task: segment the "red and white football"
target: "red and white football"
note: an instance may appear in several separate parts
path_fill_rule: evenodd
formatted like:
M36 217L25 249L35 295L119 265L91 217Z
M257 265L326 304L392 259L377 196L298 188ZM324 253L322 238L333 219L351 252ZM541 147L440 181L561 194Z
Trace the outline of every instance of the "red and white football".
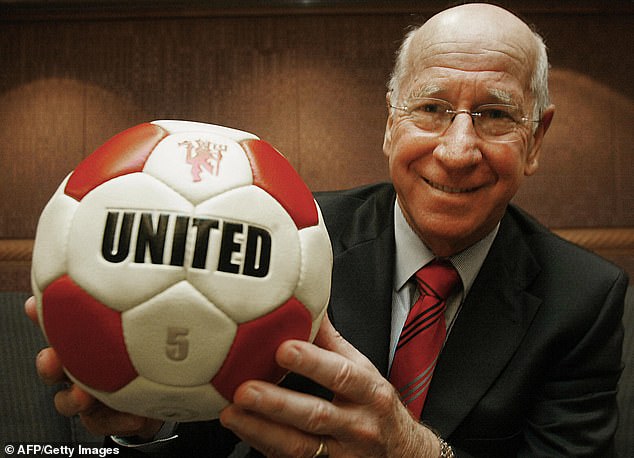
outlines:
M249 133L224 127L194 122L165 120L142 124L116 135L88 157L64 180L39 217L32 264L32 283L43 333L60 357L69 378L113 409L155 418L190 421L216 418L243 380L256 379L278 382L285 373L273 360L278 344L288 339L313 340L329 301L332 260L331 244L318 207L306 185L284 157L270 145Z

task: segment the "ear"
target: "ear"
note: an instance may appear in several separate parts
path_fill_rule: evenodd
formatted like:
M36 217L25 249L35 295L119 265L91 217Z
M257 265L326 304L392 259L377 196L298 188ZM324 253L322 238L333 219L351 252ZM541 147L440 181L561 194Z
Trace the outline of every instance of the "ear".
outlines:
M392 136L391 131L393 122L392 115L393 111L390 105L390 91L386 95L387 115L387 119L386 126L384 134L383 151L385 156L389 157L390 153Z
M527 176L533 175L538 169L543 139L552 121L554 115L555 109L554 105L550 105L543 113L539 124L533 136L531 146L525 162L524 174Z

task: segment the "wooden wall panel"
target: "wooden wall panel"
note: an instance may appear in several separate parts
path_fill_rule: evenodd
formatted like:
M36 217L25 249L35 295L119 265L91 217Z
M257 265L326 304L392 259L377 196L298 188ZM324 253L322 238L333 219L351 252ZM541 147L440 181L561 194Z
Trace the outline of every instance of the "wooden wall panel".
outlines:
M570 70L554 68L551 73L552 100L556 107L555 118L545 140L540 169L535 176L528 178L515 200L541 220L554 227L634 226L634 131L631 127L634 114L634 101L619 91L608 87L580 73Z
M85 100L83 86L76 82L58 78L52 78L45 80L37 80L19 86L11 91L0 94L0 168L2 172L0 199L0 237L11 238L31 237L40 211L66 173L81 159L83 151L83 121Z
M385 18L378 16L352 19L346 16L303 18L297 22L304 35L299 45L297 62L300 141L299 145L301 154L300 171L313 190L344 188L388 178L386 162L381 149L387 111L385 101L386 83L391 67L395 46L399 41L403 31L402 18Z
M550 226L559 227L634 226L634 131L632 121L634 114L634 87L631 76L634 71L634 61L627 49L634 49L634 16L630 14L611 14L583 15L571 13L555 15L539 14L532 18L545 39L548 47L552 66L550 84L551 95L556 108L555 118L545 142L541 167L535 176L527 180L516 201Z
M40 210L68 171L110 136L137 123L162 118L190 119L250 130L278 147L290 160L313 190L344 188L387 179L386 161L381 150L386 117L385 88L395 53L407 25L423 22L423 15L400 11L363 13L359 7L356 12L300 14L180 14L113 16L96 14L29 19L23 15L17 19L0 21L0 239L32 239ZM634 227L634 131L631 127L634 111L634 63L630 56L634 45L634 15L627 11L611 12L606 8L578 12L559 7L555 12L526 10L525 15L546 38L552 62L551 92L558 111L544 146L541 170L527 181L515 200L551 227Z
M36 216L61 179L78 161L112 135L136 123L163 118L186 119L215 123L252 131L276 146L286 155L314 190L349 187L387 177L381 146L385 115L385 83L402 29L400 17L388 19L373 15L350 18L345 16L294 17L190 18L143 20L70 21L0 24L3 39L12 35L21 45L15 47L4 44L7 53L0 56L0 63L13 70L0 80L1 97L16 102L3 104L2 118L21 117L20 127L5 122L8 131L0 140L4 152L10 149L28 156L26 138L37 138L49 145L47 175L43 180L22 162L13 165L23 185L32 190L37 179L40 185L38 194L26 194L19 224L1 222L0 238L33 237ZM19 183L15 180L4 183L1 197L8 196ZM15 207L4 199L3 218ZM30 159L40 166L43 162L35 156ZM24 92L32 94L27 101Z

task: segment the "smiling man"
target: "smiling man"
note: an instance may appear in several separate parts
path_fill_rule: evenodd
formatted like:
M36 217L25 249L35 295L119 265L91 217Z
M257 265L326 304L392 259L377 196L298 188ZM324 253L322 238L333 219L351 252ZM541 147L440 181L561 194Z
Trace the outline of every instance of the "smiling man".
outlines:
M408 222L427 245L438 256L452 255L480 240L498 224L525 176L532 175L537 169L541 143L555 110L547 104L547 62L543 44L522 21L496 8L472 5L439 14L406 39L392 79L388 102L393 109L389 115L385 138L384 150L389 159L391 177L399 197L398 202Z
M309 456L325 444L331 456L437 457L442 456L610 456L616 420L615 393L620 370L621 316L626 279L620 270L556 237L510 203L525 178L537 172L542 143L555 111L548 101L546 49L540 37L517 17L493 5L471 4L445 10L408 35L400 50L387 97L388 117L383 148L388 160L392 183L318 196L333 242L335 262L330 313L332 324L348 342L371 360L372 366L323 328L317 343L330 352L297 343L280 348L280 362L335 392L332 404L254 383L245 385L221 420L261 450L276 456ZM420 268L438 258L451 262L459 274L459 284L447 299L443 314L445 344L434 364L419 368L401 390L401 400L410 407L410 399L426 398L421 412L412 408L408 418L383 377L393 380L402 347L401 329L411 327L408 315L420 294L410 280ZM408 335L411 343L432 321L423 310L418 318L426 323Z
M542 143L555 111L548 101L546 52L542 40L514 15L493 5L469 4L443 11L406 37L398 56L387 97L388 117L383 148L388 159L392 183L318 195L333 245L334 265L330 308L314 344L290 340L278 348L277 363L294 373L279 386L257 381L244 382L218 422L162 426L161 441L138 449L173 456L227 456L238 437L263 454L279 457L334 457L567 456L610 457L616 424L616 388L621 368L621 317L627 277L611 264L560 239L509 203L525 179L537 171ZM93 431L151 437L161 424L108 410L74 386L57 394L56 407L67 415L79 413ZM52 349L42 352L37 365L44 380L60 381L61 369Z

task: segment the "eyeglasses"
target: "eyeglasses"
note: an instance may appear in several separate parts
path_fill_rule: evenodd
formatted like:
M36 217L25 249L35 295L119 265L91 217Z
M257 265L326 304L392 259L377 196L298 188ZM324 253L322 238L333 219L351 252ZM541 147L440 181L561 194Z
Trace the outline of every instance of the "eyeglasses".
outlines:
M505 104L484 104L471 111L463 109L455 110L451 104L444 100L432 98L413 98L404 106L389 105L392 108L406 112L416 126L431 136L441 136L449 127L458 114L467 114L471 116L475 131L482 140L493 142L513 142L519 140L518 131L519 126L532 122L539 124L540 120L532 120L522 113L517 106Z

